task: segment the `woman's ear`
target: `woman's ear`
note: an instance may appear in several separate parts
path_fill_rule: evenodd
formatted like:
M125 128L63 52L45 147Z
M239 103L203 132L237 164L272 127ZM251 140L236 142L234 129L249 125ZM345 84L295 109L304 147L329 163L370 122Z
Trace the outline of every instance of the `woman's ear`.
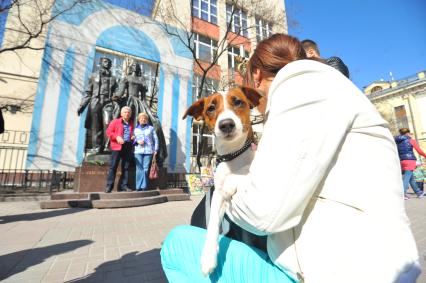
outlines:
M258 82L260 83L262 79L262 77L260 69L256 68L253 74L253 79Z

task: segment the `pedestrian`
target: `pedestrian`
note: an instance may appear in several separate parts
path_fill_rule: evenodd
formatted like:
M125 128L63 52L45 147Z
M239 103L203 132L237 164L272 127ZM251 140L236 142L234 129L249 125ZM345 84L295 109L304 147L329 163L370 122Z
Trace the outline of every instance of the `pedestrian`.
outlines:
M403 177L403 188L406 201L409 199L407 193L410 184L412 188L416 194L418 198L422 198L425 196L418 187L415 180L413 176L413 172L416 167L416 163L417 159L414 153L413 149L415 149L417 153L426 158L426 154L423 152L414 139L412 139L410 131L408 128L401 128L398 132L401 134L395 137L395 143L396 141Z
M416 244L406 215L401 187L400 168L394 141L386 122L371 103L350 80L323 64L314 60L307 60L301 44L296 38L283 34L276 34L258 44L248 63L245 84L267 95L266 119L262 136L258 145L255 157L247 175L228 175L215 192L236 193L231 197L226 213L229 218L244 229L259 235L267 235L267 253L223 236L219 240L219 252L216 269L207 278L200 275L200 257L205 238L205 230L197 227L183 226L175 228L164 241L161 252L161 258L164 271L170 282L304 282L308 283L397 282L414 283L421 272Z
M422 161L417 161L416 165L416 169L413 171L413 175L417 185L422 194L424 193L424 182L426 179L426 169L425 169L423 164Z
M132 140L134 139L133 132L134 127L132 122L130 121L131 113L131 108L126 106L121 109L121 117L113 120L111 122L108 126L106 133L110 140L111 152L110 166L107 178L107 184L105 190L106 193L110 193L113 189L117 168L121 160L121 177L116 191L131 191L128 185L128 175L129 167L133 154L133 147Z
M302 45L305 51L308 58L314 58L321 61L338 70L344 75L348 78L350 76L348 67L345 65L342 59L336 56L333 56L326 59L322 59L320 55L320 52L317 43L312 40L308 39L306 39L302 41Z
M135 187L137 191L143 191L147 189L148 181L148 173L152 159L156 156L159 146L158 138L156 133L154 127L148 124L148 114L143 112L138 114L138 125L135 129L135 148L134 152L136 167L136 183Z

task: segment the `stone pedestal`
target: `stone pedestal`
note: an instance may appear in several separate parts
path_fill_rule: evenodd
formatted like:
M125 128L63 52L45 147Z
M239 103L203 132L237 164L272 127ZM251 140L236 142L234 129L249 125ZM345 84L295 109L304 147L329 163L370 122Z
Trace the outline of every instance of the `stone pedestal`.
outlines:
M81 167L77 167L74 179L74 192L103 192L106 186L106 181L109 168L109 155L97 155L86 158ZM160 168L159 173L159 177L155 180L149 180L148 189L167 189L167 168ZM129 187L134 190L135 188L135 180L136 170L134 164L132 164L129 169ZM119 165L115 179L113 191L116 192L121 175L121 165Z

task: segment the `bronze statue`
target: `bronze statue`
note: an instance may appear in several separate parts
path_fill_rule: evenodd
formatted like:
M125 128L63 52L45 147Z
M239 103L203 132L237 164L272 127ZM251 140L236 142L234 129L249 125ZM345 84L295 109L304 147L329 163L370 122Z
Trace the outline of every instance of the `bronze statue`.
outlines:
M111 73L111 60L107 58L100 58L100 67L99 72L91 74L85 93L77 113L79 117L88 105L89 107L85 122L85 128L90 130L91 140L91 148L88 152L95 154L100 153L107 149L109 141L106 137L105 132L110 121L119 116L120 112L120 108L117 102L113 101L114 94L118 86L116 78Z
M135 61L133 61L128 68L127 76L120 80L118 90L116 96L121 98L124 105L129 106L132 110L132 114L131 121L133 121L136 127L138 114L143 112L148 114L150 123L151 123L155 130L159 140L159 150L156 155L157 163L161 168L163 162L167 156L167 148L160 121L152 112L146 101L146 94L148 89L142 76L141 66Z

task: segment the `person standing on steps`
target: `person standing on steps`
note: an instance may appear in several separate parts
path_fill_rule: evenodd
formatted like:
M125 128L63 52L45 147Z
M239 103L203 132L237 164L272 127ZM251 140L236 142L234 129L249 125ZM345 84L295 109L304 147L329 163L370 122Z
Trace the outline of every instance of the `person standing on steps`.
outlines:
M139 113L138 117L138 125L135 129L135 149L134 153L136 166L136 185L135 187L137 191L143 191L147 189L148 181L148 172L152 159L156 157L159 147L158 138L154 127L148 124L148 118L149 118L147 113Z
M133 146L132 141L134 138L133 132L134 128L132 121L130 121L131 113L130 107L126 106L121 109L121 118L114 119L108 126L106 133L110 140L111 152L110 166L107 178L107 182L105 190L106 193L110 193L113 188L117 169L120 161L121 161L121 177L119 182L117 191L132 191L128 186L128 173L131 160L133 156Z

